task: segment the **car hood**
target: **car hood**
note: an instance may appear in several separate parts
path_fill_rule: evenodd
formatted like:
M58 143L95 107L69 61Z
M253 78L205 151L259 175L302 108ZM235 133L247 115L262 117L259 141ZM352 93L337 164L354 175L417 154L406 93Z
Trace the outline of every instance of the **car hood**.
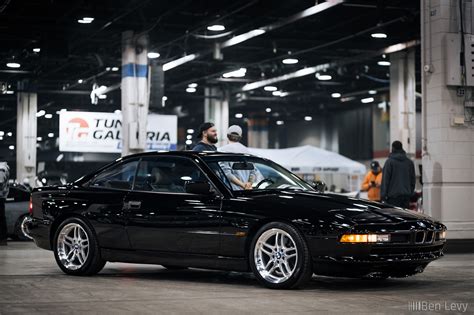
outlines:
M290 211L300 217L302 213L306 216L312 216L317 213L320 216L329 216L349 220L356 224L391 223L397 223L411 221L424 220L432 222L435 220L426 215L409 210L393 207L386 204L375 202L333 194L324 194L308 191L283 191L265 192L255 191L242 198L253 201L268 208L274 209L281 209L287 213Z

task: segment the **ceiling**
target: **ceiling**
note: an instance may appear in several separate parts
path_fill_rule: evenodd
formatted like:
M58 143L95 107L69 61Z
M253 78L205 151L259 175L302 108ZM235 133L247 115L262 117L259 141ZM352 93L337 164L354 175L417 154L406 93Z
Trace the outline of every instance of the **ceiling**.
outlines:
M38 108L53 113L62 108L103 111L112 111L120 108L120 92L116 89L97 105L91 105L89 95L93 81L100 85L113 86L120 83L120 71L111 71L121 65L121 35L126 30L149 34L150 50L161 53L156 62L165 63L188 54L199 53L202 57L165 72L165 94L168 100L160 112L179 114L181 127L194 127L200 123L203 116L204 86L217 85L231 89L231 122L238 122L235 113L242 113L244 118L269 115L272 120L302 119L306 115L322 115L327 112L345 110L361 106L361 98L372 96L377 100L384 99L388 91L389 67L376 64L383 59L381 51L388 46L420 38L419 1L407 0L384 0L375 1L351 0L308 17L297 20L231 47L222 49L223 60L216 60L212 54L215 43L221 43L237 35L266 26L286 22L289 17L315 5L315 1L256 0L252 1L167 1L135 0L79 1L36 0L22 1L0 0L0 82L7 82L15 92L17 81L28 79L39 95ZM333 77L328 81L319 81L314 74L273 84L280 90L289 93L285 97L275 96L261 88L243 93L241 89L247 83L275 77L330 62L336 64L325 72ZM14 95L0 95L0 130L15 130L16 99ZM48 133L57 126L57 117L38 122L38 133ZM224 80L222 74L242 67L248 69L244 78ZM207 31L207 25L222 24L226 29L221 32ZM186 93L188 83L198 83L196 93ZM87 16L95 18L91 24L80 24L77 20ZM290 57L299 59L298 64L283 64L282 60ZM372 38L371 33L384 32L389 36L383 39ZM22 66L16 70L5 66L9 62L18 62ZM331 98L332 93L341 93L343 98ZM369 95L368 90L376 90L377 94ZM272 108L272 113L266 113L267 106ZM40 48L40 52L34 52L33 48Z

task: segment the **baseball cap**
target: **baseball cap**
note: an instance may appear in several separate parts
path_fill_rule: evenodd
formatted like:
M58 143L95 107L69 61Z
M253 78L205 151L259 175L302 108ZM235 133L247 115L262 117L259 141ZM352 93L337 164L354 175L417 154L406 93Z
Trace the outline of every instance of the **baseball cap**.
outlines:
M210 122L205 122L199 126L199 130L197 136L197 138L202 138L202 133L207 130L215 126L214 125L214 124Z
M229 135L236 135L240 137L242 137L242 130L240 126L236 125L233 125L228 128L227 133Z

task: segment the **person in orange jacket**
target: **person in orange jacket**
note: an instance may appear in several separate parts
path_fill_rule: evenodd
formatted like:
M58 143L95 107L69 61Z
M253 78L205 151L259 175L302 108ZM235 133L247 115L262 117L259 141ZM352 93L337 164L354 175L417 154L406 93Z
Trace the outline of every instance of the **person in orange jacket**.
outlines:
M368 199L374 201L380 201L381 199L380 189L382 182L382 174L380 164L376 161L371 161L370 169L365 178L362 184L362 191L368 191Z

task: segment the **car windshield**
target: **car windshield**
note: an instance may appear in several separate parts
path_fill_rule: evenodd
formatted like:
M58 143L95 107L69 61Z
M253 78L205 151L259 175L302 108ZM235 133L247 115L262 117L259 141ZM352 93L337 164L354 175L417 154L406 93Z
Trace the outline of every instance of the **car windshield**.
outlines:
M238 156L226 158L219 157L218 159L209 157L206 162L219 178L223 181L225 185L235 192L238 191L244 192L254 190L302 190L306 191L310 190L314 190L310 185L295 175L284 168L270 161L254 157L243 157Z

